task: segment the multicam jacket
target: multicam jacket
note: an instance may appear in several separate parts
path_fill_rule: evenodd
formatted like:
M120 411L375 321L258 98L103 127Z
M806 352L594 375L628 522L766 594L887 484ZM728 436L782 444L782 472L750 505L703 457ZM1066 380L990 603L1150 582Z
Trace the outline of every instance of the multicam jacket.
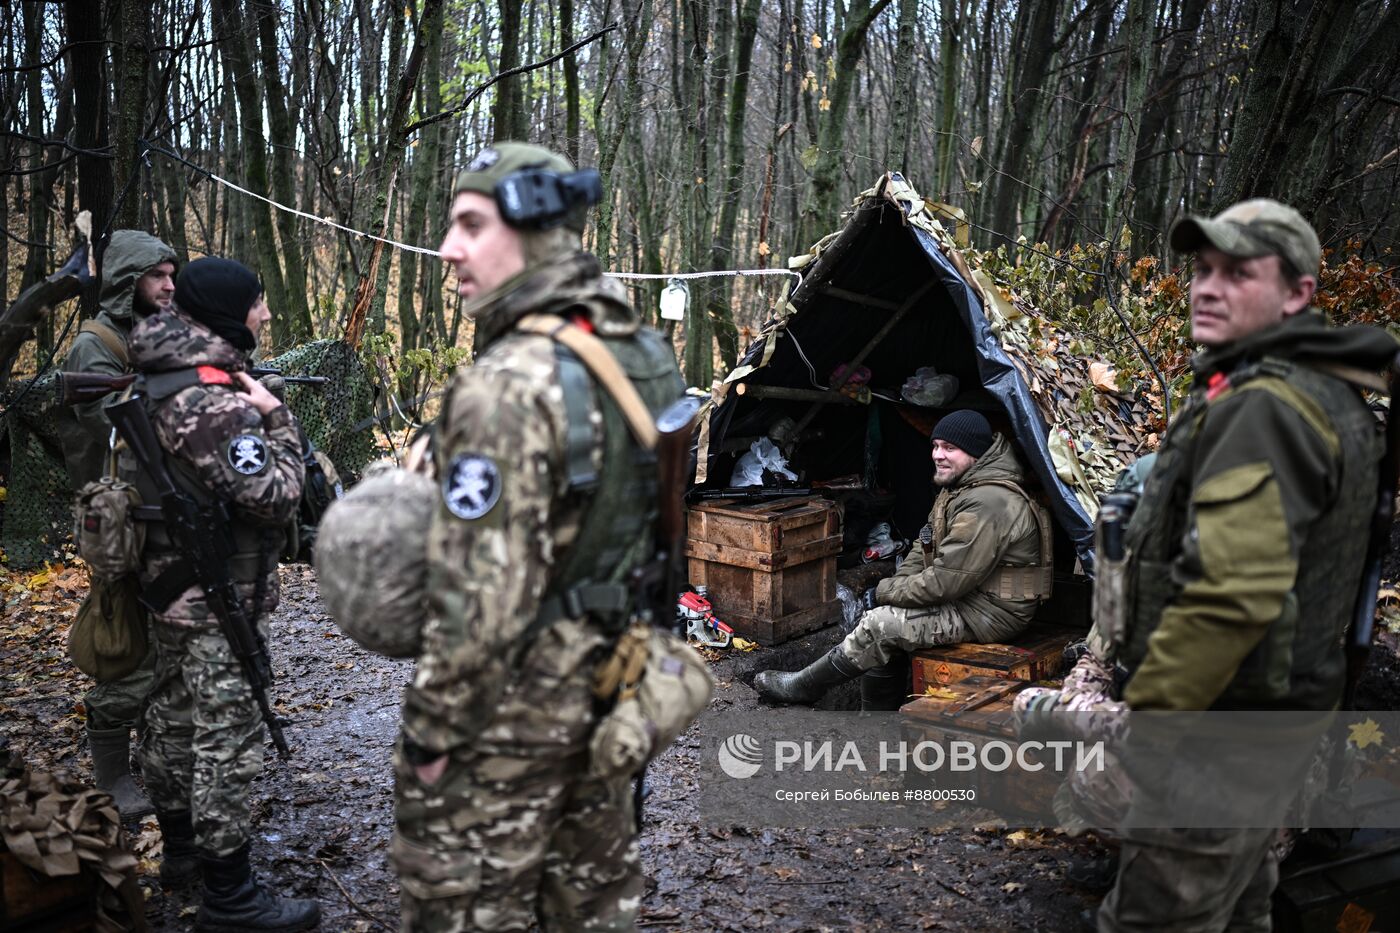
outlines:
M955 604L974 641L995 642L1012 638L1028 625L1038 604L1038 599L1005 599L982 590L982 586L1000 566L1032 566L1040 561L1040 533L1035 514L1024 498L996 482L1024 483L1024 473L1006 439L998 434L991 448L968 469L955 486L941 491L934 503L929 522L938 527L938 511L945 510L943 539L935 541L929 559L917 543L894 576L880 582L875 595L879 604L905 608L920 608L943 604Z
M171 472L194 493L224 501L230 512L239 551L230 564L248 612L253 612L257 578L262 577L261 611L274 609L279 601L274 557L281 541L281 528L296 515L305 472L295 420L285 404L262 416L236 388L228 374L245 368L244 356L234 347L173 307L136 323L129 344L134 369L148 375L200 366L200 382L152 403L151 418ZM178 596L158 618L168 624L186 627L213 627L218 624L197 585ZM169 549L169 542L156 525L148 535L142 583L148 585L183 556Z
M162 262L175 262L177 257L173 249L155 237L137 230L119 230L114 232L103 256L101 309L95 321L126 342L135 315L133 304L137 279ZM115 394L101 399L56 411L60 424L58 430L71 487L76 490L103 475L111 427L102 410L103 405L115 399ZM118 376L128 372L128 365L95 333L85 329L76 336L62 367L63 371Z

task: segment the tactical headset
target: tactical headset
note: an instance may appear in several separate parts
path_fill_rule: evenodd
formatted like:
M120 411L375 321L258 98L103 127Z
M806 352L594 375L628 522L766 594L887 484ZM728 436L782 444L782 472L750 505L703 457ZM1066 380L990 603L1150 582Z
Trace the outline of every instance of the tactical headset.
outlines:
M495 199L502 218L512 227L539 231L548 230L564 224L575 210L597 204L602 198L601 176L595 169L585 169L563 175L548 169L535 167L518 170L502 178L494 188Z

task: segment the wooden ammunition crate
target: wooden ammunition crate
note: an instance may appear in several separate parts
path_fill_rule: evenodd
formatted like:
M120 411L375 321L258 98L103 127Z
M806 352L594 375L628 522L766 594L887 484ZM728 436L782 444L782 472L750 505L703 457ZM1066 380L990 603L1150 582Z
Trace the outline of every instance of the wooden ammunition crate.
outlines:
M1083 633L1034 624L1010 643L963 643L937 647L914 654L912 658L914 694L922 694L929 685L948 685L973 675L979 675L1018 681L1041 681L1059 677L1063 672L1063 648Z
M945 746L953 740L970 741L979 748L989 741L1005 742L1016 753L1019 749L1013 705L1016 694L1029 685L1028 681L974 675L943 685L929 685L930 694L917 696L901 708L905 736L908 742L932 741ZM1000 772L980 770L959 775L946 772L933 772L933 783L942 786L971 786L977 788L977 803L1000 812L1042 817L1052 813L1052 800L1062 777L1048 768L1041 771L1026 771L1014 766ZM1039 751L1027 749L1027 762L1041 764Z
M1394 929L1394 919L1400 916L1400 833L1394 830L1361 830L1354 842L1334 857L1307 859L1306 854L1285 864L1273 900L1273 925L1277 933L1331 933L1335 931L1368 931L1374 933Z
M751 505L735 500L717 500L692 506L688 518L688 574L691 585L705 585L717 618L733 627L739 635L766 644L778 643L840 620L841 606L836 594L836 557L841 547L840 515L834 505L819 497L789 498Z
M32 931L36 933L75 933L94 929L96 917L97 880L86 872L78 875L50 878L41 876L29 870L12 853L0 851L0 929L8 931Z

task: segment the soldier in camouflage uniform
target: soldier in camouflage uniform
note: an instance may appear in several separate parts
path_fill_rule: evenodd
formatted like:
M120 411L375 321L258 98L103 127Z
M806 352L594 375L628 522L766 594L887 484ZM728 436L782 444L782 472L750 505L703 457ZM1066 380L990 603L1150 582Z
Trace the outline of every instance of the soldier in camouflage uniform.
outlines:
M910 671L909 652L934 646L969 641L986 643L1012 639L1029 624L1041 597L1048 594L1049 555L1041 537L1048 532L1049 517L1023 490L1024 473L1005 437L993 432L982 414L961 409L942 418L931 433L934 482L941 488L930 513L925 545L916 545L896 573L865 594L866 611L846 639L817 661L798 672L763 671L755 678L754 687L763 697L785 703L815 703L830 687L861 677L862 710L897 710L907 695Z
M641 329L620 288L602 276L598 259L580 248L583 200L569 201L564 181L578 178L568 160L540 147L502 142L482 151L458 177L442 257L453 267L475 323L478 358L455 374L439 423L434 456L442 499L428 533L428 613L419 664L405 695L401 738L396 749L396 828L390 853L401 883L402 929L415 931L524 930L537 921L550 930L632 930L643 888L630 781L589 778L587 744L599 716L592 693L593 675L627 621L628 569L649 556L656 469L644 461L609 398L579 372L579 362L547 337L515 329L525 315L548 315L593 332L618 360L653 412L680 396L683 387L671 349L657 334ZM511 193L531 172L550 197L517 199ZM505 220L507 208L540 201L557 211Z
M141 579L144 597L158 607L153 626L158 655L157 674L147 711L140 758L164 837L163 880L176 884L202 872L205 893L195 927L220 930L300 930L313 928L320 918L316 902L277 898L260 885L250 869L249 788L264 764L264 725L248 683L198 584L190 585L185 555L175 550L159 521L149 524ZM228 509L237 550L228 563L246 611L265 632L265 617L278 603L276 556L286 523L294 518L304 478L297 426L288 408L243 370L259 329L270 317L257 276L232 260L208 258L192 262L179 274L173 307L138 322L129 338L133 364L142 375L152 423L173 477L197 501L221 500ZM155 502L155 490L148 476L134 476L145 502Z
M84 323L63 363L63 371L119 376L130 370L126 343L133 322L168 307L174 292L176 254L167 244L140 230L113 231L102 260L101 310L95 319ZM153 647L139 667L123 678L94 685L83 697L96 786L112 794L123 820L138 819L153 810L130 774L130 737L154 677L155 653ZM57 411L59 437L72 490L77 491L105 472L111 427L101 408L115 395Z
M1333 328L1311 305L1322 255L1317 235L1297 211L1269 199L1256 199L1235 204L1214 218L1188 217L1172 229L1171 246L1197 255L1190 296L1193 338L1207 348L1193 360L1193 392L1167 432L1126 532L1123 573L1125 598L1094 620L1103 646L1080 662L1066 706L1110 715L1118 696L1130 710L1335 710L1341 701L1345 678L1344 639L1363 572L1367 527L1375 502L1381 443L1376 421L1360 394L1395 357L1397 342L1378 327ZM1101 931L1270 930L1270 896L1278 880L1276 829L1228 830L1127 829L1116 885L1097 915ZM1127 676L1119 695L1109 666L1116 662Z

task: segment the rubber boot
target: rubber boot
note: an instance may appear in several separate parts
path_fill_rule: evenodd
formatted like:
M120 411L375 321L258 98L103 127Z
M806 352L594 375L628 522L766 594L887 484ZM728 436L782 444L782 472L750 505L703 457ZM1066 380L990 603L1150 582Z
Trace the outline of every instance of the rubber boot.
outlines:
M754 680L754 687L761 696L777 702L793 704L812 704L819 700L830 688L852 680L861 675L861 670L841 652L840 647L836 646L816 661L798 672L783 672L771 670L760 672Z
M130 729L126 727L106 730L88 728L88 734L96 786L112 795L118 808L120 817L123 822L139 819L154 812L153 806L135 782L130 770Z
M181 888L192 884L199 879L200 871L199 851L196 845L190 811L186 810L166 812L157 810L156 814L162 835L162 858L159 875L162 886L169 888Z
M242 933L246 931L301 931L313 929L320 923L319 904L313 900L277 897L261 885L251 869L249 844L245 844L230 856L213 856L201 851L199 858L204 887L203 902L195 918L195 929L209 933Z
M910 674L910 662L906 655L901 654L885 664L867 671L861 676L861 712L899 710L908 696L908 681Z

